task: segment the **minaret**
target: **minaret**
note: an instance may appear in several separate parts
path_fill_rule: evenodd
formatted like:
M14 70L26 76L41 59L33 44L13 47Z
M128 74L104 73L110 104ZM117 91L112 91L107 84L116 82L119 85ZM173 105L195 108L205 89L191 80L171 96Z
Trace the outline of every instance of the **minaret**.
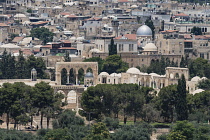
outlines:
M119 22L116 16L111 22L113 28L115 32L115 37L119 36L118 35Z

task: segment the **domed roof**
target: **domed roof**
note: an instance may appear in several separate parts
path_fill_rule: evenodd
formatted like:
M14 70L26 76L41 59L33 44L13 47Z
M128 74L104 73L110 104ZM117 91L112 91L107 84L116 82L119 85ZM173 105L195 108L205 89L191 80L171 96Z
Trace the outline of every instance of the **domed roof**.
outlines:
M102 72L98 75L104 76L108 76L110 75L106 72Z
M191 81L196 82L200 81L202 79L198 76L196 76L192 78Z
M116 73L113 73L109 75L112 77L121 77L121 75Z
M135 74L141 74L140 70L134 67L130 68L126 71L126 73Z
M157 51L157 48L154 43L149 43L145 45L146 46L142 48L145 49L142 51Z
M198 89L194 91L191 93L194 95L197 93L203 92L205 90L201 89Z
M93 77L93 74L90 72L86 73L87 74L83 77Z
M91 53L96 52L94 53L101 52L99 49L91 49L90 51Z
M152 36L152 30L150 29L151 28L146 25L143 25L137 29L136 35L139 36Z
M148 75L155 76L161 76L155 73L151 73Z

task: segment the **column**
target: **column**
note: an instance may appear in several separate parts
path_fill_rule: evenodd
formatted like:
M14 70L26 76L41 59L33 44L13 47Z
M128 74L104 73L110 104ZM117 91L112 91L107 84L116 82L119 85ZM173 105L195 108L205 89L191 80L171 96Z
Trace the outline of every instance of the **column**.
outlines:
M76 86L78 83L78 73L76 73Z
M57 85L61 85L61 81L60 72L56 72L55 76L56 74L56 81Z
M67 76L67 84L69 84L69 75L70 75L68 71Z

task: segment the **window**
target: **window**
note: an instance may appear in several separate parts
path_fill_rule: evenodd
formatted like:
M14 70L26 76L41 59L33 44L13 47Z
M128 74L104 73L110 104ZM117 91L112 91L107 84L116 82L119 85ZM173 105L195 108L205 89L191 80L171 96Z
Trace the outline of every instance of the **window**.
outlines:
M204 53L200 53L200 57L203 58L204 58Z

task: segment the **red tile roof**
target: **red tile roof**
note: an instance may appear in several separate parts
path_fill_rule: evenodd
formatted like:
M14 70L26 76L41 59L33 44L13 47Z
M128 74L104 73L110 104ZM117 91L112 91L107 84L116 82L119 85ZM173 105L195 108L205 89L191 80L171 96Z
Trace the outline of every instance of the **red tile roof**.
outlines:
M178 30L164 30L166 31L161 31L161 33L167 33L178 32Z
M41 22L31 23L31 25L38 25L48 23L51 21L43 21Z
M61 42L66 43L72 43L68 40L60 40Z
M174 15L176 17L188 17L189 15L182 13Z
M70 15L70 13L66 12L61 12L60 15L65 16L66 15Z
M127 39L136 40L137 38L136 39L136 34L124 34L126 35L116 37L115 39Z
M192 40L184 40L184 42L192 42Z
M103 18L91 17L93 18L85 19L85 21L99 21Z
M192 38L191 34L185 34L184 37L186 39L191 39Z
M24 37L16 37L11 41L16 43L20 41L21 41Z
M41 46L41 48L52 48L52 45L44 45L46 46Z
M10 26L4 23L0 23L0 27L7 27Z
M66 49L75 50L77 48L69 47L62 47L57 49Z

